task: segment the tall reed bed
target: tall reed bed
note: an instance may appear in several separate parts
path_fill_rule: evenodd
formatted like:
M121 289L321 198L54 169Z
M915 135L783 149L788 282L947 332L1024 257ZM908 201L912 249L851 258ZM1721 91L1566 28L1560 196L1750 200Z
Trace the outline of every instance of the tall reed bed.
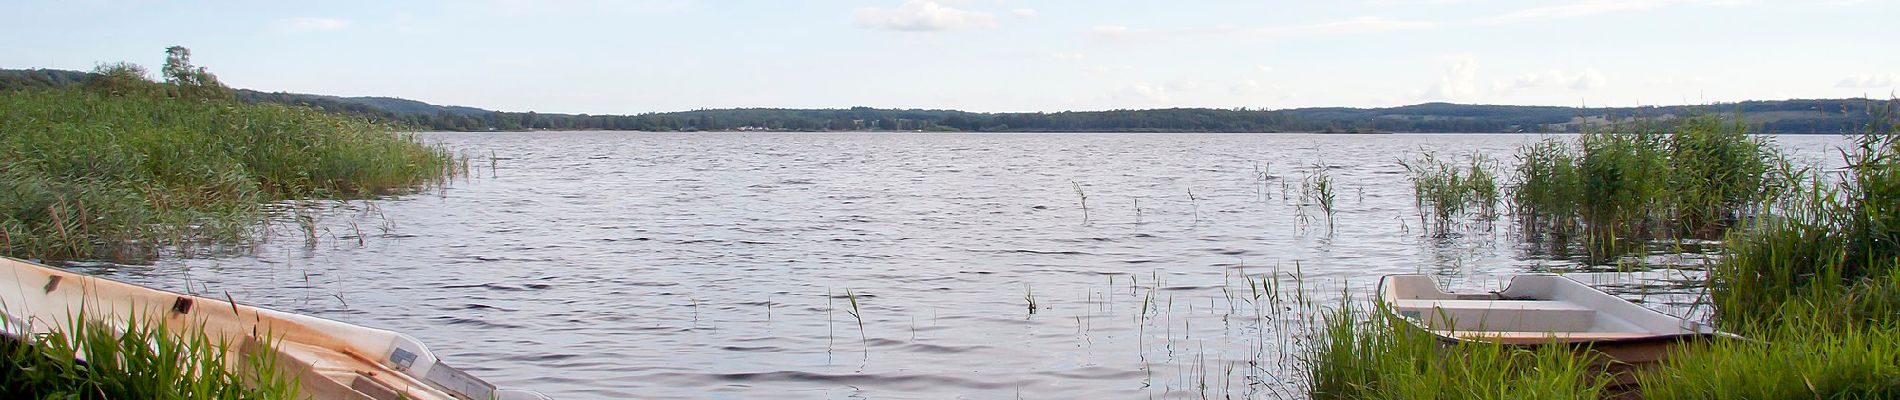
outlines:
M1895 128L1896 109L1889 108L1884 122L1855 137L1854 148L1843 150L1847 169L1810 174L1772 206L1774 218L1764 218L1729 239L1729 255L1711 269L1712 298L1721 322L1746 326L1809 322L1809 318L1837 321L1844 328L1900 324L1900 236L1900 137Z
M148 257L161 246L242 241L254 233L258 203L293 198L350 198L402 191L438 182L454 171L453 155L388 126L305 108L270 104L249 105L210 99L179 98L150 94L117 94L75 89L0 92L0 157L9 161L0 165L0 253L23 257L54 259L104 257L124 260Z
M133 319L121 331L99 323L82 324L43 336L24 339L0 339L0 398L116 399L298 399L298 382L275 367L268 342L241 356L199 334L174 334L162 323L148 323Z
M1786 158L1763 138L1749 135L1747 124L1719 116L1698 116L1670 122L1643 122L1584 134L1573 140L1552 139L1520 148L1516 173L1511 183L1515 219L1529 240L1549 243L1556 249L1574 242L1582 244L1592 262L1601 262L1642 247L1651 240L1661 238L1718 238L1785 185Z

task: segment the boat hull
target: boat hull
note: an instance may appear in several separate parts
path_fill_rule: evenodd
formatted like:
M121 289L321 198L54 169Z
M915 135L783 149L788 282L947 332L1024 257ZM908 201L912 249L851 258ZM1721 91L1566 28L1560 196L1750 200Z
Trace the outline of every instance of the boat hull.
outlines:
M222 299L171 292L72 272L12 258L0 257L0 281L10 281L13 286L0 285L0 313L6 322L0 332L15 339L69 329L83 322L121 329L129 321L161 322L172 334L201 334L230 350L227 359L237 360L269 349L279 369L296 376L304 399L408 399L429 400L482 399L515 400L547 399L532 391L502 390L441 361L420 341L401 333L235 303L228 297Z

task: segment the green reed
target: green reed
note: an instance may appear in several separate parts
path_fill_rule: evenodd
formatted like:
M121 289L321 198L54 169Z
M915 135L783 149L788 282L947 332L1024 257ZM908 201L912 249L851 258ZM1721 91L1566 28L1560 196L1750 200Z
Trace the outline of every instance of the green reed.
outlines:
M1773 218L1762 218L1729 237L1727 256L1711 268L1712 299L1720 322L1747 325L1779 324L1814 318L1839 319L1854 325L1878 322L1900 322L1900 284L1893 283L1900 275L1900 140L1892 122L1900 113L1889 113L1883 124L1872 126L1854 139L1855 148L1842 150L1849 166L1838 175L1808 174L1782 195L1769 208Z
M1323 311L1316 331L1299 357L1307 377L1310 397L1317 399L1595 399L1604 393L1610 377L1595 366L1597 359L1562 346L1523 347L1493 344L1444 344L1427 332L1408 326L1406 322L1388 316L1375 304L1370 310L1346 299L1339 307Z
M201 334L175 334L162 322L148 322L132 319L120 330L97 323L78 324L70 329L28 339L32 343L24 343L17 339L0 340L0 398L134 399L298 399L298 382L276 367L270 342L247 350L233 360L225 344L214 342Z
M116 95L76 89L0 91L0 155L9 161L0 167L0 253L22 257L54 259L105 257L128 261L149 257L162 247L241 242L253 236L261 202L300 198L358 198L405 191L440 182L454 171L453 155L389 126L327 113L312 108L148 95Z
M1798 398L1853 399L1900 398L1900 345L1900 326L1893 317L1894 293L1900 293L1900 280L1889 279L1882 284L1850 290L1851 296L1884 293L1884 321L1852 320L1837 307L1869 304L1861 300L1839 300L1841 293L1814 291L1778 309L1780 321L1770 325L1739 325L1737 332L1753 339L1711 341L1680 348L1660 368L1638 376L1644 399L1787 399Z
M1420 212L1421 223L1429 220L1429 233L1434 236L1443 237L1451 234L1455 222L1463 218L1471 217L1481 221L1489 221L1495 214L1495 208L1500 196L1495 169L1495 160L1481 154L1466 155L1463 163L1455 163L1428 152L1416 158L1400 159L1400 163L1407 171L1409 180L1413 183L1415 206Z
M1320 163L1312 166L1310 171L1303 181L1303 200L1318 206L1327 219L1329 224L1334 220L1337 186L1330 172L1330 166Z
M1519 162L1511 186L1515 217L1527 240L1547 243L1556 250L1575 242L1583 245L1591 262L1603 262L1646 245L1651 239L1684 237L1717 238L1742 219L1759 211L1759 206L1787 184L1780 178L1789 165L1779 151L1764 139L1749 135L1747 125L1737 120L1715 116L1697 116L1675 121L1648 121L1612 127L1580 135L1573 141L1552 139L1519 148Z

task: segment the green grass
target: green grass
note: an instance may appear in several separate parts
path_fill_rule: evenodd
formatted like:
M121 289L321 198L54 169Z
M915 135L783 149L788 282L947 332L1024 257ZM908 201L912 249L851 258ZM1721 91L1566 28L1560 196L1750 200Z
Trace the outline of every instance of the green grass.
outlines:
M1595 358L1581 355L1566 346L1521 347L1492 344L1445 345L1425 331L1416 329L1377 310L1367 310L1350 302L1323 312L1321 328L1306 345L1301 361L1305 366L1311 398L1322 399L1594 399L1605 393L1610 376L1594 365Z
M1431 153L1426 153L1417 158L1400 160L1400 164L1405 167L1412 182L1415 196L1415 205L1420 211L1421 219L1429 220L1429 232L1434 236L1442 237L1452 234L1455 221L1469 217L1488 222L1494 214L1500 195L1496 175L1493 171L1497 162L1479 153L1466 156L1462 164L1442 159Z
M1306 202L1317 205L1327 218L1330 226L1335 214L1336 194L1337 186L1330 172L1330 166L1322 163L1313 165L1308 175L1303 182L1303 197Z
M226 347L199 334L174 335L161 323L143 323L135 319L127 323L123 333L100 324L83 324L38 338L30 345L16 340L0 339L0 381L0 398L76 399L297 399L298 383L275 368L268 343L250 355L231 356Z
M1790 302L1779 310L1785 319L1774 324L1741 326L1738 332L1756 340L1729 340L1708 342L1682 348L1657 370L1638 377L1646 399L1782 399L1805 398L1828 399L1900 399L1900 327L1894 325L1890 308L1884 322L1847 318L1857 313L1841 307L1858 301L1837 301L1838 293L1816 292ZM1900 286L1889 280L1879 290L1891 297ZM1859 294L1872 292L1871 288L1861 288Z
M1546 242L1553 248L1564 248L1573 243L1582 245L1591 263L1604 263L1631 252L1642 250L1654 239L1685 238L1719 238L1786 185L1788 163L1778 149L1760 137L1749 136L1747 125L1733 119L1715 116L1697 116L1675 121L1638 123L1580 135L1573 141L1551 139L1519 148L1519 163L1511 185L1516 220L1530 241Z
M259 203L296 198L351 198L398 192L437 182L454 170L453 156L386 126L301 107L168 97L163 95L115 95L75 89L0 92L0 157L9 161L0 165L0 254L43 259L100 258L135 260L151 257L164 246L239 242L254 235Z
M1709 267L1708 282L1715 323L1749 340L1715 340L1683 346L1658 367L1637 374L1642 399L1814 398L1821 399L1900 398L1900 311L1900 139L1898 103L1892 103L1881 120L1856 138L1854 147L1843 152L1850 166L1839 175L1797 173L1762 140L1745 136L1742 125L1701 117L1673 125L1671 133L1587 134L1575 142L1546 141L1523 148L1513 197L1520 222L1543 231L1526 231L1547 238L1576 233L1595 251L1636 238L1667 235L1702 237L1725 231L1724 254ZM1325 314L1302 359L1314 398L1597 398L1621 395L1603 391L1604 376L1575 354L1555 346L1528 349L1482 344L1443 345L1378 313L1362 312L1350 304Z
M1798 317L1826 316L1857 321L1900 321L1893 310L1900 309L1900 286L1892 283L1900 273L1900 141L1891 125L1872 128L1855 139L1856 148L1844 150L1849 166L1841 177L1811 176L1802 180L1769 208L1775 217L1762 219L1728 239L1728 255L1711 269L1712 298L1721 322L1748 326L1792 322L1785 314L1788 300L1819 299L1847 310L1861 310L1849 314L1800 312L1790 313Z

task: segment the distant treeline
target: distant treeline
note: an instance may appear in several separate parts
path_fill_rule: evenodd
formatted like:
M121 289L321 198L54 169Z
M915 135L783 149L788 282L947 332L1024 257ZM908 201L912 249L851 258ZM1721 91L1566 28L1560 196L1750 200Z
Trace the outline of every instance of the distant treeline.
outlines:
M1035 113L983 113L947 110L854 108L836 109L722 109L624 115L555 114L503 112L467 107L435 105L412 100L386 97L345 97L239 89L235 97L242 102L304 105L427 130L464 131L584 130L699 131L763 130L774 131L932 131L1011 132L1402 132L1432 133L1579 132L1591 127L1633 120L1704 114L1739 115L1759 133L1852 133L1876 120L1867 110L1879 109L1880 100L1848 99L1749 101L1716 105L1604 108L1478 105L1431 103L1389 108L1305 108L1281 110L1188 108ZM88 72L37 69L33 70L0 70L0 90L84 84L89 76Z

